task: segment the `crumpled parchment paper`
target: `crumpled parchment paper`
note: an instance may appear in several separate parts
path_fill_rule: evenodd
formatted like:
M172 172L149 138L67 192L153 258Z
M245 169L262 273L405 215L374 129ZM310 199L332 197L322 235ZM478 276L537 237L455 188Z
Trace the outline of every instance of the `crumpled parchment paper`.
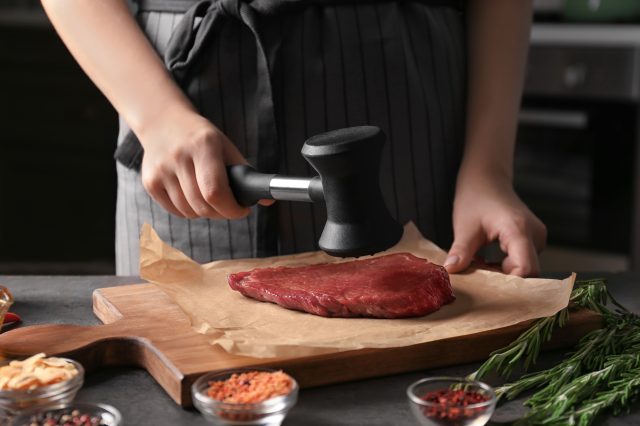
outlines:
M567 306L575 278L575 274L563 280L541 279L526 279L485 270L472 269L465 273L452 275L451 280L457 300L438 311L423 317L404 319L326 318L286 309L274 304L249 299L228 287L227 276L231 273L261 267L284 265L289 266L341 261L322 252L315 252L261 259L222 260L200 265L179 251L164 243L147 223L143 228L141 235L140 266L142 277L160 287L189 317L195 330L209 336L211 344L222 346L227 352L261 358L279 356L292 357L368 348L384 348L405 346L501 328L531 319L552 315ZM439 264L445 261L446 252L424 238L412 223L406 225L402 240L394 247L376 256L394 252L408 252Z

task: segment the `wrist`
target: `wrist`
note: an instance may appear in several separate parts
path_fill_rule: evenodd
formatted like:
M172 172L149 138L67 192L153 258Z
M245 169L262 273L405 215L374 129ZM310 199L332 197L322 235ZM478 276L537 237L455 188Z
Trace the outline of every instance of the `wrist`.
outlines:
M458 173L456 185L456 194L458 195L467 191L474 192L480 190L484 191L489 190L500 192L506 192L513 191L513 177L512 170L503 166L502 164L497 164L489 162L479 162L463 161Z
M462 183L485 182L503 185L507 185L511 186L513 181L513 171L511 167L505 167L505 165L498 162L467 161L463 160L463 161L458 172L458 182Z
M171 134L175 133L166 126L174 126L183 123L188 127L188 123L198 120L202 120L200 116L190 104L177 101L161 108L148 110L141 114L131 125L132 129L145 149L148 148L144 145L150 140L154 140L158 132L165 134Z

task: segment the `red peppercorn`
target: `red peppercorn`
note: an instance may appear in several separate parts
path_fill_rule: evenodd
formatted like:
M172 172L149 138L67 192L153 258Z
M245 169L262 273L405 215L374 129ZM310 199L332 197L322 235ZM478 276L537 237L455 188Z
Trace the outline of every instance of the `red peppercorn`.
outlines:
M448 389L431 391L424 395L421 399L434 405L426 407L423 410L425 416L445 420L459 420L476 416L480 412L486 410L486 407L479 407L465 408L476 404L485 402L490 399L481 393L473 391Z

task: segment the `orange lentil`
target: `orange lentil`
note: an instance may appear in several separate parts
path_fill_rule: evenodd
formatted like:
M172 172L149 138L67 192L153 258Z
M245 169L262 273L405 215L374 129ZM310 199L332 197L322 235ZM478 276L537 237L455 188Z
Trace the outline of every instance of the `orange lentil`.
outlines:
M290 376L281 371L272 372L256 371L247 371L239 374L235 373L228 379L221 381L214 381L209 383L209 387L206 394L213 399L224 402L233 403L256 403L264 401L271 398L288 394L293 389L293 382Z

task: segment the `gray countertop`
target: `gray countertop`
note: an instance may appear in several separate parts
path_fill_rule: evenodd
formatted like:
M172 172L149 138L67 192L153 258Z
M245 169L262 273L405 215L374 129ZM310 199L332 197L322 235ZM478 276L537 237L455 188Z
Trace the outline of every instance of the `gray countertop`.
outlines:
M406 401L405 390L408 385L425 376L446 375L461 376L472 372L479 364L471 364L453 367L437 369L302 390L297 404L284 422L285 426L301 425L308 426L324 425L343 426L351 425L390 426L415 425ZM45 323L68 323L90 325L99 323L92 313L91 293L96 288L141 282L135 277L91 276L56 277L31 276L0 276L0 283L9 287L17 300L12 310L22 316L25 325ZM77 400L107 403L116 407L122 412L126 425L206 425L204 418L195 410L186 410L177 406L144 370L132 368L107 368L88 375L84 386L78 395ZM625 306L640 313L640 274L615 274L608 276L610 290ZM611 417L600 421L601 425L640 425L640 404L636 404L631 413L620 417ZM560 357L561 353L547 353L542 356L539 365L549 364Z

